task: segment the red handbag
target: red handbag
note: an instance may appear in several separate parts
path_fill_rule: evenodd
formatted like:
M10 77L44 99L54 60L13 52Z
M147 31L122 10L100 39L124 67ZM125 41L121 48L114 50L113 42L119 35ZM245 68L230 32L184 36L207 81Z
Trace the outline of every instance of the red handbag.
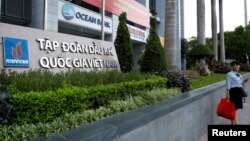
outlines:
M236 110L233 103L228 100L229 99L224 98L223 97L218 105L217 110L217 115L228 119L233 120L235 119Z

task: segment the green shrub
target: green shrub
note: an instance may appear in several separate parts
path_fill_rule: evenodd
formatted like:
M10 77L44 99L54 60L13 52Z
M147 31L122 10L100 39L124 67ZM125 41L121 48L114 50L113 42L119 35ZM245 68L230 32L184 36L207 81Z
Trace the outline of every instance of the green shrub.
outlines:
M121 71L124 72L129 72L132 70L133 62L133 49L131 40L130 35L128 28L126 24L127 24L127 16L125 12L124 12L120 14L119 19L119 24L117 30L116 38L114 44L114 45L116 49L117 55L119 62Z
M85 95L87 92L87 90L83 88L82 89L76 88L63 88L65 89L60 89L55 92L51 91L43 92L31 92L24 94L17 94L13 96L13 100L14 112L16 117L15 122L19 123L28 122L28 123L33 122L45 122L50 121L57 117L62 115L65 113L71 112L79 110L83 110L87 109L87 107L86 103L84 103L83 99L85 99Z
M203 57L211 58L213 55L213 51L206 45L204 45L200 44L192 48L188 55L194 58L198 59L205 58Z
M7 72L3 69L0 74L0 84L4 84L8 86L8 91L12 93L13 94L19 92L42 91L56 90L65 86L92 87L90 86L102 85L126 82L134 80L143 80L151 78L154 78L154 76L149 74L142 74L139 72L135 72L123 73L113 70L114 71L88 72L79 71L77 70L69 71L65 73L53 73L46 70L31 70L27 72L20 73L14 72L10 72L12 71Z
M55 91L38 92L20 93L14 95L13 100L14 112L16 116L15 122L19 123L28 122L28 123L45 122L52 121L53 119L62 115L65 113L74 112L80 111L88 109L96 109L100 107L100 106L104 106L108 105L110 101L114 100L125 99L129 95L139 95L138 91L150 90L154 88L160 87L164 87L165 82L165 78L159 77L155 77L157 78L151 79L138 81L134 81L115 84L105 85L87 88L72 87L62 88Z
M242 71L250 72L250 65L248 64L241 64L240 69Z
M128 95L132 95L134 96L138 95L138 91L147 90L151 90L154 88L160 87L164 87L165 79L161 77L159 77L157 78L139 81L134 81L117 84L107 85L98 86L89 88L88 96L87 96L86 100L88 104L89 105L94 106L90 108L96 108L100 106L108 105L109 103L109 101L120 99L125 99Z
M54 133L59 133L71 128L76 128L84 124L98 120L102 119L112 114L114 114L131 109L137 108L147 104L143 96L138 96L135 97L131 96L127 96L126 99L122 100L111 101L107 107L100 107L95 110L86 110L73 113L69 113L65 114L60 117L54 119L51 123L47 123L27 124L27 123L20 125L14 125L4 126L0 125L0 140L9 141L20 141L29 140L35 138L39 136L48 136ZM158 100L158 101L180 95L180 92L176 89L157 88L151 91L144 91L144 94L148 95L154 95Z
M6 92L6 85L4 85L0 83L0 124L10 124L13 117L12 118L13 114L13 107L12 103L11 98L12 97L10 93ZM1 77L5 75L0 75L0 78L3 78Z
M157 31L157 26L156 13L153 11L151 11L153 17L150 22L151 26L149 36L146 44L145 51L142 55L139 63L140 65L140 71L145 72L165 71L167 70L167 65L166 61L164 48L162 47Z
M189 79L185 76L181 74L178 72L172 72L164 71L160 71L158 72L154 72L155 75L165 77L167 78L166 85L167 88L172 88L176 87L180 88L181 92L185 92L189 91L190 87L190 83Z
M168 88L179 87L181 90L181 92L185 92L189 91L190 87L190 83L189 79L188 79L183 75L179 74L181 73L175 72L171 72L171 73L169 72L167 76L167 80L166 85Z
M230 65L226 63L219 61L213 61L215 60L208 62L209 68L209 69L215 73L226 73L230 71L231 69Z

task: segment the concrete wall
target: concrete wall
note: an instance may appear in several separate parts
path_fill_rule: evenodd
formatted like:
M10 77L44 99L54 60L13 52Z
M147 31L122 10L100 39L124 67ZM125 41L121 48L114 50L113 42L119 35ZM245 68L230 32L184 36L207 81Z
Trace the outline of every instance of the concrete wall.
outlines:
M119 137L114 141L155 141L198 141L203 134L207 132L207 124L213 124L216 119L218 118L216 114L216 108L217 104L221 98L225 95L225 90L222 84L217 84L220 88L215 91L211 92L211 88L194 91L186 96L186 99L179 99L179 104L182 106L165 115L154 120L138 128ZM175 104L173 104L169 109L174 107ZM185 103L190 99L190 103ZM211 94L206 95L208 91ZM204 91L203 94L199 92ZM201 94L205 95L207 96L202 96ZM194 97L191 95L196 95Z
M41 58L44 57L61 58L65 59L67 58L71 58L69 64L73 63L73 59L94 59L94 58L102 60L113 60L117 62L119 69L119 65L116 53L115 48L112 42L103 41L94 39L76 36L65 34L48 31L25 27L8 24L0 23L0 30L1 28L0 36L1 40L0 41L0 68L4 68L13 70L18 71L26 71L30 69L44 69L39 63ZM2 37L9 37L25 39L28 41L28 47L29 61L30 67L26 68L8 67L3 67L3 48ZM108 49L112 48L113 54L105 55L101 55L86 53L73 52L69 51L63 52L62 43L64 42L70 44L70 43L75 44L77 43L88 46L93 46L93 42L95 42L97 46L103 49ZM46 37L50 41L57 41L59 44L58 49L54 50L47 49L47 50L40 48L40 42L36 39L46 39ZM58 67L54 68L49 69L55 72L66 71L75 68L73 67L69 68L65 67L61 68ZM88 68L76 68L84 71L97 70L102 70L103 68L98 68L90 67ZM110 68L104 68L106 69L112 69ZM9 52L11 56L11 52Z
M160 102L149 106L145 106L141 108L127 112L118 114L92 124L88 124L79 128L70 130L65 132L48 138L42 137L37 138L36 141L52 140L91 141L198 141L203 135L207 133L207 125L213 124L221 118L217 116L216 111L217 106L221 98L225 97L225 81L222 81L184 94L173 99ZM248 74L242 77L249 77L250 74Z

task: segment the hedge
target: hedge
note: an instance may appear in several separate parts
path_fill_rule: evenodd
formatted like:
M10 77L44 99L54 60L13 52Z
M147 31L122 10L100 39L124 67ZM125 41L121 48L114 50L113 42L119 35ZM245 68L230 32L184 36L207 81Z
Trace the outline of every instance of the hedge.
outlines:
M165 78L159 77L155 77L157 78L151 79L138 81L134 81L122 83L106 85L102 85L88 88L74 87L61 88L55 91L39 92L18 93L13 96L13 103L15 116L14 123L26 123L47 122L51 121L55 118L59 117L64 114L67 113L81 111L89 109L94 109L107 105L110 101L115 100L125 99L127 95L139 95L143 94L138 91L146 90L150 90L154 88L164 87L166 82Z
M181 94L178 89L174 89L158 88L160 89L155 89L151 91L144 91L144 96L138 96L132 97L130 96L123 100L110 101L110 105L106 107L100 107L95 110L90 110L80 111L76 113L69 113L62 116L53 120L52 122L48 123L25 124L19 125L0 125L0 140L7 141L18 141L37 140L34 138L41 136L49 136L55 133L60 133L66 130L78 127L91 122L102 119L106 117L117 113L126 111L140 107L145 105L154 103L158 101L169 99L177 96Z
M7 71L4 69L0 69L0 84L3 84L7 86L9 92L14 94L19 92L42 91L53 91L63 87L66 85L68 86L87 87L92 87L98 85L104 85L118 83L129 82L135 80L137 81L150 79L155 77L154 75L142 73L135 71L127 73L122 73L118 71L114 70L110 71L93 71L87 72L76 70L58 73L54 73L47 70L32 70L25 72L20 73L13 71Z

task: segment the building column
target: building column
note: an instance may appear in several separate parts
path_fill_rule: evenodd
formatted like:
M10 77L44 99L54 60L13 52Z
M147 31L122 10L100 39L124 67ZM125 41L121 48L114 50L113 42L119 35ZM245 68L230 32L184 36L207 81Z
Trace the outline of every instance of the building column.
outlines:
M114 44L116 38L118 26L119 24L119 16L118 16L114 14L112 16L113 27L112 40Z
M29 26L32 27L45 30L52 31L58 31L58 0L32 0L32 20ZM46 4L45 6L45 1L47 1ZM45 28L45 24L46 22L46 26ZM46 6L47 8L44 7ZM47 15L46 17L44 16Z
M47 19L43 19L45 20L47 25L46 27L47 28L43 30L53 31L57 32L58 30L58 0L47 0L47 11L45 11L47 14Z

